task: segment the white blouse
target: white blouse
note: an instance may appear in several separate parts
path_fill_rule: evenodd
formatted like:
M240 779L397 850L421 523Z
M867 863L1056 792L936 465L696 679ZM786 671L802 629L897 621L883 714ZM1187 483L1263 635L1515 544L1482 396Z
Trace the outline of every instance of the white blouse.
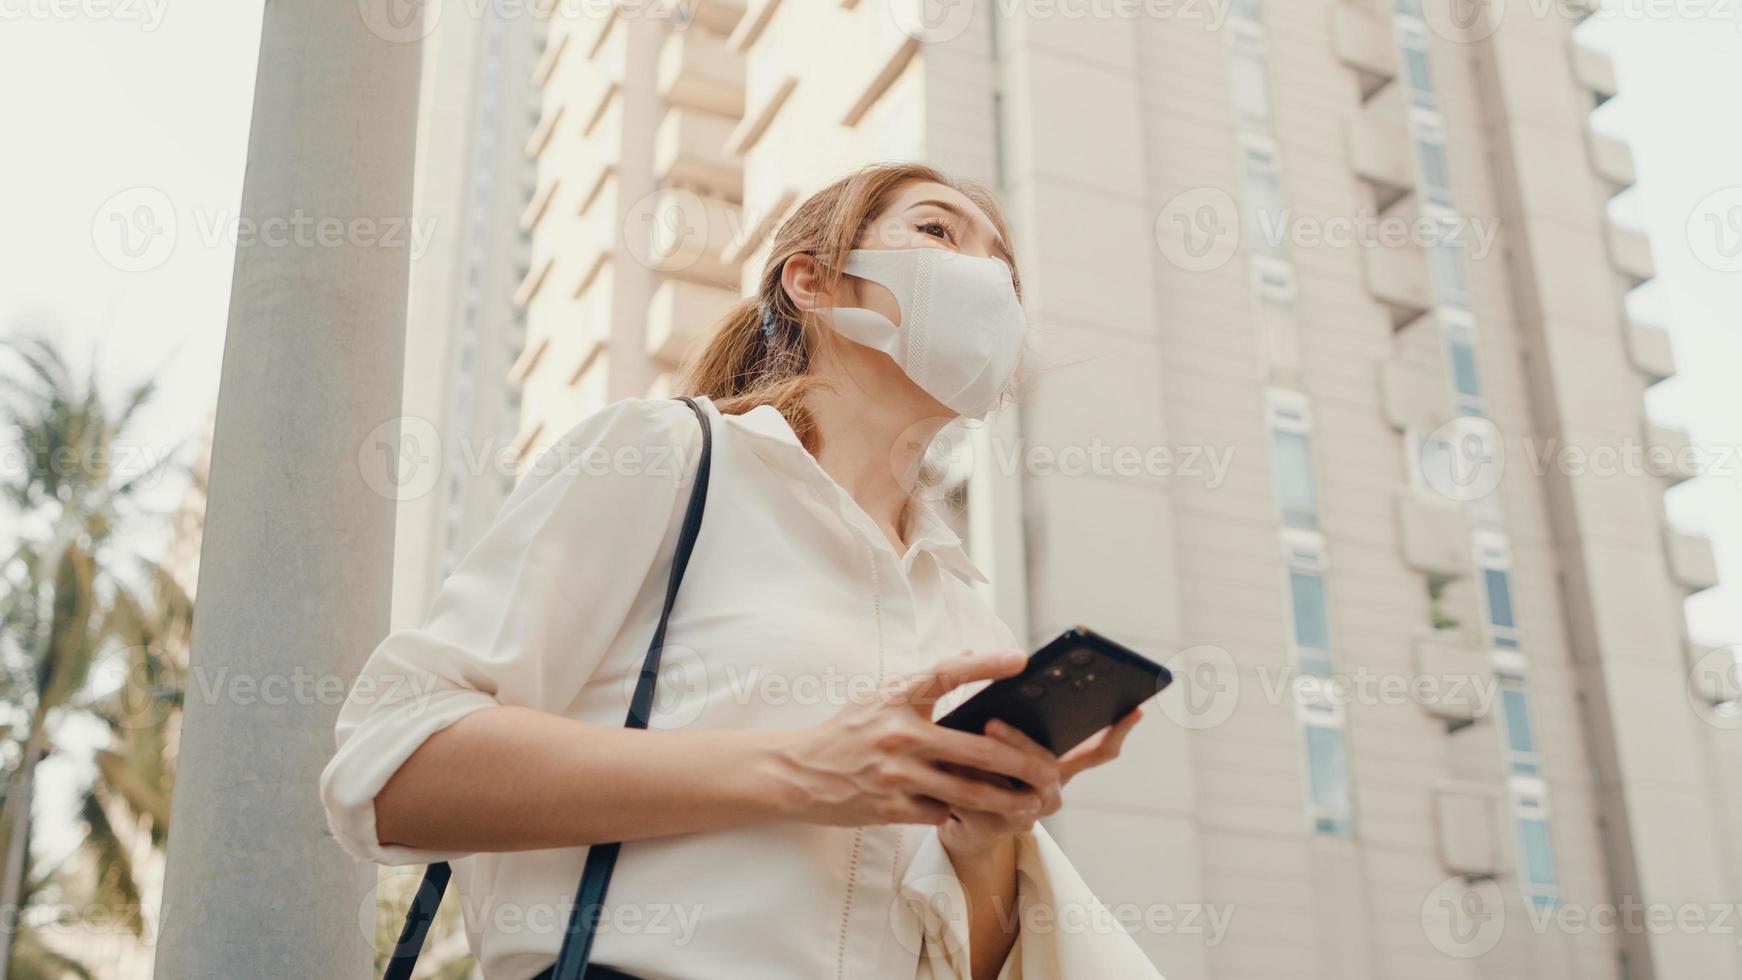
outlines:
M682 402L632 399L616 403L576 426L535 462L490 529L445 581L424 626L390 634L370 656L338 719L338 751L322 775L321 793L333 834L348 852L386 865L452 861L470 947L488 978L528 978L553 962L585 859L585 848L466 855L381 845L376 834L373 801L390 777L428 737L472 712L500 705L522 705L601 725L620 725L657 617L702 437L696 418ZM671 618L651 729L792 729L821 723L892 675L914 673L962 650L1010 649L1014 638L972 588L981 579L948 526L919 507L904 555L802 446L778 410L766 406L732 417L699 399L714 425L711 482L703 526ZM650 980L967 978L967 933L961 889L933 827L918 826L846 828L782 822L629 842L621 851L594 946L593 960ZM1159 976L1130 938L1118 931L1045 831L1037 828L1019 846L1020 937L1001 974L1003 980ZM1048 928L1053 923L1108 923L1104 928Z

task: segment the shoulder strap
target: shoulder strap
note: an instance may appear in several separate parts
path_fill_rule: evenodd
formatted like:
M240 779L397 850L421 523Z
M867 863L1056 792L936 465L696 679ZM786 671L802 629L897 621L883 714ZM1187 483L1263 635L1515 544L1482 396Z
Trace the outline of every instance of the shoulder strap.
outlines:
M684 396L681 400L694 412L701 426L702 447L676 546L660 617L647 650L625 722L625 727L644 730L648 725L669 617L700 529L705 508L711 461L711 425L705 412L693 399ZM616 841L591 846L556 964L535 980L582 980L586 972L593 940L620 846ZM409 980L452 872L448 863L429 864L414 899L382 980Z

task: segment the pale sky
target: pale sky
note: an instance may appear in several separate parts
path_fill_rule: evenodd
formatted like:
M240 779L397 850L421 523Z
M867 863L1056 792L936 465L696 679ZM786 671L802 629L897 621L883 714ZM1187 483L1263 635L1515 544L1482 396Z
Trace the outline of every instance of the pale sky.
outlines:
M140 429L139 452L152 455L195 435L216 397L233 253L223 229L237 219L262 6L259 0L0 0L0 131L7 144L1 190L0 335L32 322L51 325L83 351L97 344L111 390L158 371L163 395ZM1742 641L1742 421L1742 271L1722 271L1701 260L1689 235L1725 233L1742 242L1742 137L1734 96L1742 90L1742 22L1722 4L1655 4L1626 0L1624 14L1603 16L1584 26L1584 40L1615 56L1622 95L1601 113L1599 126L1630 141L1638 165L1639 185L1615 205L1614 214L1650 232L1660 274L1640 295L1637 311L1669 327L1681 372L1648 399L1655 417L1690 428L1695 441L1726 454L1724 475L1702 477L1670 494L1671 518L1714 537L1724 585L1688 603L1694 636L1719 645ZM178 226L168 255L116 256L98 231L143 194L168 203ZM1699 204L1728 188L1719 217L1728 228L1708 224ZM1703 18L1648 16L1664 8L1720 10ZM165 486L159 496L172 506L181 488ZM154 264L145 272L116 265Z

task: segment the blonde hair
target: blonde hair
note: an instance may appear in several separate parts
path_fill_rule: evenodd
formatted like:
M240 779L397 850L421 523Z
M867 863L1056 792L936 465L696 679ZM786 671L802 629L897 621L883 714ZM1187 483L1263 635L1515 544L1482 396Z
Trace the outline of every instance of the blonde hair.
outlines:
M849 252L855 248L868 226L885 211L895 191L912 182L933 182L956 189L984 211L1004 242L1010 238L995 196L980 184L955 179L922 164L872 165L835 181L805 200L779 227L755 294L739 302L715 327L713 334L687 368L678 393L709 396L723 414L741 414L762 405L772 405L781 412L804 446L814 454L820 448L814 420L804 405L807 394L823 383L811 373L812 344L805 314L794 303L781 284L785 264L793 255L808 254L818 261L819 292L834 289ZM771 329L764 332L764 314L771 314Z

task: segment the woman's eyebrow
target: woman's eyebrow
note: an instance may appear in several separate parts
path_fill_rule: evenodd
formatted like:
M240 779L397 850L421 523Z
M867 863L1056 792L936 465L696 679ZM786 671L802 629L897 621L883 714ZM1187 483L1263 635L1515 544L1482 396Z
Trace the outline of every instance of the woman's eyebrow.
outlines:
M927 199L916 202L908 207L911 209L929 205L937 207L950 213L969 225L977 224L976 220L963 209L952 203L936 199ZM1013 258L1008 248L999 235L994 231L991 235L994 247L1002 256L1007 265L1014 266Z

